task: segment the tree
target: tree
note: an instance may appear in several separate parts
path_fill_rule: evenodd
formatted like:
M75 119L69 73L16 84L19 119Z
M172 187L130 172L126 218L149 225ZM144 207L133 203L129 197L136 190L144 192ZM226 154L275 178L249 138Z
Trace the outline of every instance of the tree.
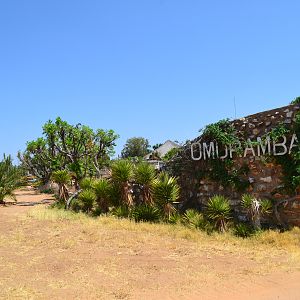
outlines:
M15 199L14 193L13 193L15 189L17 189L20 185L21 178L21 174L20 169L12 164L12 160L10 156L6 156L4 155L3 159L0 163L0 203L2 204L4 203L4 199L5 197L9 197Z
M291 100L291 104L299 104L300 102L300 97L296 97L292 102Z
M18 156L24 167L33 175L41 179L43 183L47 183L50 179L53 172L57 170L66 169L71 172L74 179L76 188L79 188L78 182L87 175L100 177L102 168L109 163L110 158L114 153L115 140L119 137L113 130L108 130L98 129L95 131L89 127L80 124L72 125L58 117L54 122L50 120L43 127L43 133L44 137L28 143L26 149L23 153L19 152Z
M127 140L125 145L121 153L123 159L124 158L143 157L149 153L150 153L150 146L148 140L144 138L140 137L134 137Z

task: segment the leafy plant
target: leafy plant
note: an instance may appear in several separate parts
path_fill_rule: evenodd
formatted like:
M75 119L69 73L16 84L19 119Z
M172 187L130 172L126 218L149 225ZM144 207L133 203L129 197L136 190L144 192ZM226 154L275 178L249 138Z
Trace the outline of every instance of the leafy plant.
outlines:
M108 212L109 208L111 192L111 183L106 179L98 179L100 180L96 180L93 184L93 188L96 196L96 201L99 208L100 208L102 212Z
M245 238L249 237L254 234L254 232L253 227L250 226L244 223L238 223L234 228L234 235L238 236L239 237Z
M90 189L86 189L88 190L83 190L79 195L78 197L81 210L88 213L91 212L92 209L96 200L96 195L94 191Z
M148 204L152 204L152 200L151 187L156 174L155 175L155 170L153 166L147 163L143 162L138 164L134 170L134 176L135 182L141 186L143 199L144 203Z
M111 212L112 215L117 217L120 218L127 218L129 216L130 212L128 207L124 205L120 205L122 206L118 206L114 208Z
M67 201L69 195L67 187L67 184L70 182L71 178L67 170L59 170L52 173L52 180L56 183L57 183L59 188L58 195L60 200Z
M203 214L202 214L196 210L192 209L188 209L184 214L182 218L182 220L183 224L191 228L206 230L207 222L204 218Z
M161 213L159 209L153 206L147 205L142 205L144 204L136 206L132 209L131 215L133 219L137 222L142 222L140 221L147 222L151 222L156 223L154 222L159 222L161 215Z
M228 199L221 195L217 195L209 199L206 210L207 217L213 222L214 222L215 228L216 228L221 232L225 232L227 229L227 224L228 222L231 218L231 211L230 204Z
M175 177L171 177L166 173L164 172L159 175L159 177L153 180L152 188L151 189L153 194L154 202L160 207L161 207L164 213L168 218L169 219L171 215L171 213L175 210L172 204L173 201L174 203L178 199L180 194L180 190L179 186Z
M86 189L92 189L93 187L94 182L92 178L86 177L84 178L80 181L80 185L79 183L81 189L85 190Z
M121 193L121 197L122 203L129 206L133 205L133 201L132 199L130 181L132 180L133 176L133 165L130 161L126 160L117 160L112 164L111 169L111 174L112 180L115 184L119 185Z
M6 156L4 155L3 159L0 163L0 203L4 203L4 198L7 197L11 198L15 200L16 200L15 196L13 192L20 186L21 176L20 170L15 166L12 164L12 160L10 156Z

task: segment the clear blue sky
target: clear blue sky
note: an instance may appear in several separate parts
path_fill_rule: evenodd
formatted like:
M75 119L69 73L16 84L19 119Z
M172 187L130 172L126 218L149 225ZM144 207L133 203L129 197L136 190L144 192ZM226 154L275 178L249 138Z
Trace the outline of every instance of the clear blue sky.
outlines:
M118 142L117 152L121 150L127 138L138 136L147 137L152 145L169 139L183 141L197 136L198 130L207 124L234 115L233 100L236 96L237 115L242 116L284 105L300 94L300 17L300 1L253 0L247 1L157 0L1 0L0 5L0 101L1 105L0 130L1 151L15 156L16 152L25 148L26 141L35 139L42 134L41 126L48 120L59 116L71 123L79 122L95 128L114 129L121 137Z

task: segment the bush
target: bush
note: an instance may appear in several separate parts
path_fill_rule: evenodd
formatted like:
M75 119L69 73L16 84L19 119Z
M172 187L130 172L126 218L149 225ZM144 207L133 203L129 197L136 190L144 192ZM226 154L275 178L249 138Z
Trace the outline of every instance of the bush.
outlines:
M140 205L136 206L132 209L131 216L136 222L140 222L142 221L147 222L151 222L156 223L154 222L159 222L160 218L161 218L161 214L159 209L155 207L148 205Z
M128 218L130 213L130 212L127 206L123 205L119 206L118 206L114 208L111 212L112 215L117 217L120 218Z
M228 222L231 218L230 213L231 215L231 210L229 200L223 196L219 195L216 195L209 200L207 205L206 212L208 219L214 222L215 228L219 230L221 232L225 232L227 228L227 224Z
M238 223L234 228L234 235L238 236L239 237L245 238L249 237L254 234L254 232L253 227L250 226L244 223Z
M88 177L84 178L80 181L80 188L84 190L92 189L93 187L93 183L94 183L92 178L86 178Z
M89 213L92 209L96 200L96 196L94 191L90 189L86 189L88 190L84 190L78 195L79 205L82 211L87 212Z
M182 223L187 226L191 228L200 229L204 229L206 224L206 222L202 214L196 210L192 209L188 209L184 214L182 218Z
M93 182L93 189L95 193L96 197L96 201L99 209L106 213L107 212L108 212L110 202L111 194L111 183L106 179L100 179Z

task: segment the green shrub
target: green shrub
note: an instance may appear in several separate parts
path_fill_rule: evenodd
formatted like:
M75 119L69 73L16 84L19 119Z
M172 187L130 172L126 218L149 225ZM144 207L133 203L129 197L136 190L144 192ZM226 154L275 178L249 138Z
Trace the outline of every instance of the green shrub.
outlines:
M181 222L181 215L177 212L173 212L170 216L168 220L167 221L168 223L173 224L180 224Z
M95 193L96 197L96 202L100 210L105 213L108 212L111 196L111 183L106 179L99 179L93 182L93 189Z
M228 222L231 218L231 211L230 204L228 199L221 195L217 195L211 198L210 198L207 205L206 212L208 219L211 220L214 224L215 228L221 232L225 232L227 229L227 224Z
M234 235L238 236L239 237L245 238L249 237L254 234L254 228L244 223L238 223L234 228Z
M131 212L131 217L137 222L142 222L140 221L147 222L154 222L152 223L159 222L159 221L161 217L161 213L159 209L155 207L148 205L138 205L133 208Z
M96 200L96 196L94 191L90 189L86 189L88 190L84 190L79 194L78 198L80 206L82 211L87 212L89 213L92 209Z
M111 213L112 215L117 217L120 218L128 218L130 213L130 212L127 206L123 205L121 205L116 207L111 211Z
M91 178L85 177L87 178L83 178L80 182L80 188L84 190L93 189L93 184L94 182L92 178Z
M196 210L192 209L188 209L184 214L182 218L182 223L187 226L191 228L200 229L204 229L206 224L206 222L202 214Z

